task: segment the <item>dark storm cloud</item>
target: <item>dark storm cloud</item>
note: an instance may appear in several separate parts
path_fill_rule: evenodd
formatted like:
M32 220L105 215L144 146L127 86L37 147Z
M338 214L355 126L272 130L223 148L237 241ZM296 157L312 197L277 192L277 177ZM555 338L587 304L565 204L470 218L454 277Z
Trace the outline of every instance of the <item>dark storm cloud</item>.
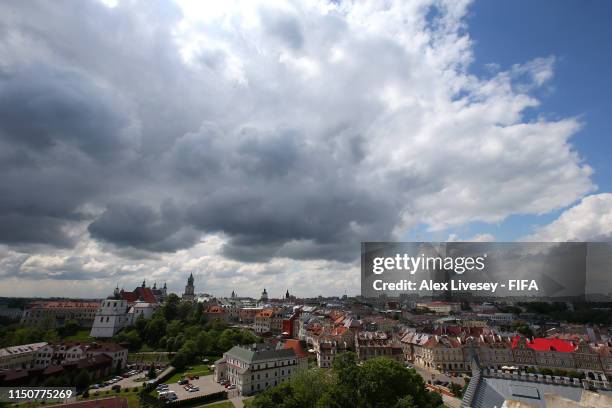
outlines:
M123 129L128 125L128 120L119 111L121 103L107 91L79 73L68 71L60 71L46 66L29 66L22 70L14 72L0 72L0 137L13 146L35 151L45 151L55 147L62 148L63 144L77 148L88 155L97 159L107 159L128 147L127 141L122 138Z
M0 242L12 244L52 244L58 247L69 247L73 245L73 240L68 237L62 229L65 225L66 221L58 218L39 216L26 216L19 214L7 214L5 215L0 215Z
M123 104L111 92L95 84L91 79L71 70L61 70L37 64L0 72L0 168L0 218L2 222L0 243L43 243L63 247L70 246L72 242L65 229L68 223L86 218L79 207L105 189L106 181L99 178L106 172L103 166L120 164L133 142L127 117L118 109Z
M107 210L95 221L88 228L91 235L95 238L121 246L129 246L139 249L145 249L150 251L169 252L192 246L199 238L199 234L191 229L182 225L181 216L172 203L163 204L161 210L157 211L145 205L121 203L109 205Z
M360 241L372 236L390 238L389 232L396 220L392 215L398 213L385 201L376 199L366 191L356 191L341 185L316 185L284 183L280 185L262 185L258 188L248 186L247 182L239 188L221 190L194 204L189 210L189 220L199 228L209 231L221 231L229 235L231 239L224 249L224 254L235 259L247 261L263 261L275 256L285 256L297 259L314 259L318 258L347 260L354 257Z

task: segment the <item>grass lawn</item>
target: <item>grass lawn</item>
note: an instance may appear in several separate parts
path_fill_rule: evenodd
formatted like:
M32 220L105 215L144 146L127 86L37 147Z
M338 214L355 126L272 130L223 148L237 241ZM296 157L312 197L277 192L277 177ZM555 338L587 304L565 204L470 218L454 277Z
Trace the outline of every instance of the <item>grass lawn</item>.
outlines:
M108 392L102 392L96 396L90 393L90 397L85 399L80 397L78 399L79 401L84 400L92 400L111 397L116 396L123 397L127 398L128 402L128 408L141 408L139 397L138 399L138 392L130 390L129 392L125 392L122 390L121 392L117 393L113 391Z
M85 330L80 330L74 335L65 337L64 340L69 341L74 341L81 342L90 341L94 339L89 335L91 330L89 329L83 329Z
M251 405L251 401L255 398L253 397L251 397L243 400L244 406L246 408L247 408Z
M171 383L179 381L183 376L192 375L204 376L207 375L212 374L212 370L209 368L209 364L201 364L197 365L193 365L187 366L191 369L178 370L168 379L164 383Z
M196 408L234 408L234 405L229 401L225 401L221 402L217 402L200 406Z

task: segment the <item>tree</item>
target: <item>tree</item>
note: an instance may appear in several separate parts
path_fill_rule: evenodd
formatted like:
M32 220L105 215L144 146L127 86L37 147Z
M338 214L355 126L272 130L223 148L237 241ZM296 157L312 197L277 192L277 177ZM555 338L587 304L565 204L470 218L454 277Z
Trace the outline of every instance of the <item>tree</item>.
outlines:
M414 399L409 395L398 400L396 404L395 404L393 408L418 408L418 406L414 404Z
M324 373L319 370L311 370L302 372L288 382L284 382L277 386L269 389L253 400L251 406L255 408L324 408L319 402L321 395L329 391L330 387L329 379Z
M128 343L128 347L129 351L138 351L142 346L143 342L141 338L136 329L134 329L127 331L123 331L119 333L114 337L114 341L118 343Z
M291 398L285 403L285 407L290 408L305 408L310 407L315 408L321 395L326 393L330 390L331 386L329 377L325 375L325 373L320 370L317 369L313 370L308 370L300 372L291 380L290 384L293 392Z
M450 390L457 398L461 398L463 394L463 386L462 388L459 384L452 382L450 385Z
M191 315L194 308L192 303L190 302L182 302L178 305L177 310L177 316L179 320L183 321L187 321L188 319Z
M396 404L398 400L410 394L417 405L425 406L427 399L427 392L424 386L422 378L412 370L407 370L402 364L387 358L376 358L365 362L359 371L359 395L365 406L378 408L391 407Z
M300 373L288 382L264 391L253 400L253 407L258 408L278 407L283 408L311 407L316 408L436 408L444 406L440 394L428 392L423 381L415 370L407 370L402 364L387 358L372 359L358 367L354 353L346 353L338 356L334 362L331 373L318 370L312 370Z
M206 326L206 330L216 332L221 332L229 327L227 323L222 320L218 318L211 320Z
M178 314L178 306L180 303L180 298L176 294L171 293L167 298L165 303L162 309L162 312L166 320L168 321L176 319Z
M46 387L56 387L61 386L60 381L58 377L51 376L46 379L45 378L44 385Z
M145 330L145 336L146 342L150 345L154 347L158 344L159 340L165 335L166 331L166 322L163 318L159 317L155 317L147 322Z
M68 321L63 325L63 326L58 329L58 334L62 337L66 337L76 335L80 328L80 325L78 321L73 319Z
M203 331L198 334L196 341L197 349L199 353L203 355L208 354L211 350L213 342L213 340L211 336L208 332Z
M339 355L335 358L332 365L332 369L337 378L338 384L345 386L353 390L357 389L359 382L359 368L357 365L357 357L355 353L351 352L347 352Z
M147 376L149 379L153 379L156 378L157 375L154 364L151 364L148 371Z
M167 335L170 337L175 337L180 333L183 331L183 325L181 321L177 320L173 320L168 323L166 330Z
M141 313L137 318L134 324L134 327L137 331L141 338L145 338L146 337L146 333L145 328L146 330L147 321Z
M186 353L182 351L178 351L174 356L172 360L172 366L180 370L184 368L188 363L188 357Z
M81 370L76 376L74 380L75 387L79 390L81 390L87 388L91 381L91 378L88 372L84 370Z

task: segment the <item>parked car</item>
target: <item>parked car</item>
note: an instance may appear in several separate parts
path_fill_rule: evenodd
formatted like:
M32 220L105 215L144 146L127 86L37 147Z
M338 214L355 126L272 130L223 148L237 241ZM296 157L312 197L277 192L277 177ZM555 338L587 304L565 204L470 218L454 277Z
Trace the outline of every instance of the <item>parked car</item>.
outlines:
M193 387L190 387L188 391L191 392L196 392L200 390L199 387L195 386L191 386Z
M229 389L235 389L236 387L236 385L235 384L231 384L228 388Z
M178 398L175 392L173 391L164 391L166 392L159 393L159 398L160 400L169 401L177 400Z
M185 378L181 379L178 382L179 385L183 385L189 383L189 380Z

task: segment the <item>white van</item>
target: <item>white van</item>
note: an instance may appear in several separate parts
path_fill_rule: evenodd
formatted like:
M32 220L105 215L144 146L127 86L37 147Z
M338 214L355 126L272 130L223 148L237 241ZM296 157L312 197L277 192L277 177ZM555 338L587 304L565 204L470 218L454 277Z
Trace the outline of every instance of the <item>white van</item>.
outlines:
M178 399L178 398L175 392L170 390L166 391L162 391L158 392L159 399L162 400L170 401Z

